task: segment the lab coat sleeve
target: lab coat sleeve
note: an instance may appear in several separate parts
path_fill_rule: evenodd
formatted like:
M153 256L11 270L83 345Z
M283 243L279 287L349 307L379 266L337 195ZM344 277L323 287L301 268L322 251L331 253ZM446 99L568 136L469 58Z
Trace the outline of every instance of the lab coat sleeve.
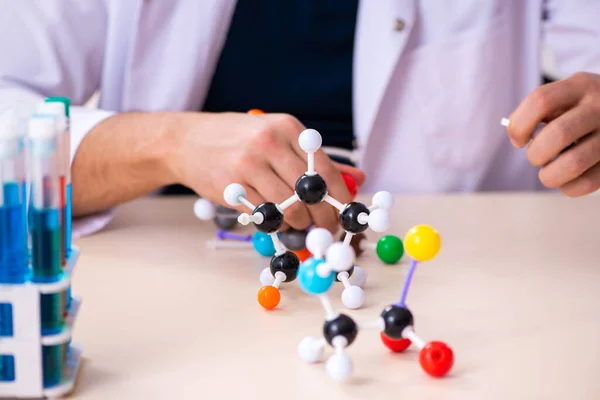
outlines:
M545 0L545 18L543 24L543 38L544 42L554 55L556 60L556 65L561 75L565 77L581 71L587 72L600 73L600 0Z
M65 96L71 99L73 106L71 110L71 163L79 145L87 133L98 123L112 114L108 111L87 109L81 106L97 91L100 82L106 33L106 0L85 1L73 0L20 0L2 2L0 21L2 32L0 36L0 109L13 108L29 111L31 106L50 96ZM88 234L103 227L109 221L111 213L107 212L99 215L74 221L73 231L74 235Z

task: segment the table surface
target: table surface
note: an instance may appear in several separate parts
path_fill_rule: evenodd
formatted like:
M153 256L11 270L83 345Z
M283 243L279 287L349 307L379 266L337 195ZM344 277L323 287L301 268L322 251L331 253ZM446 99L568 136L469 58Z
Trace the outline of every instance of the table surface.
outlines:
M329 380L323 364L305 365L296 354L299 341L307 335L320 335L325 315L317 298L303 294L296 282L282 285L282 302L277 310L266 312L257 303L258 273L269 261L250 250L227 251L206 249L205 240L214 238L215 225L196 220L191 209L195 198L144 199L122 206L107 230L75 242L83 250L74 279L73 292L84 297L74 339L84 347L84 359L73 399L263 399L267 398L304 399L386 398L419 399L588 399L600 397L600 197L592 196L572 200L556 194L486 194L396 198L390 232L402 237L411 226L422 222L436 227L442 236L442 249L436 259L418 267L408 299L419 334L426 339L446 341L455 351L455 365L451 375L441 380L428 377L420 368L416 349L395 355L384 349L376 331L362 331L348 351L355 364L354 378L345 385ZM358 261L368 272L365 307L355 311L343 311L339 283L330 291L333 305L361 322L374 320L385 306L397 300L409 260L405 259L397 266L384 266L373 253L366 253Z

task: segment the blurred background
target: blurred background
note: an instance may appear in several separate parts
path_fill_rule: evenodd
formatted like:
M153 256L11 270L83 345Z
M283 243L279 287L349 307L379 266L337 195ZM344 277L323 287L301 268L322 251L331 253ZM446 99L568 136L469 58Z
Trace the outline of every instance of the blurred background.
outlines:
M541 51L542 53L542 70L545 82L562 79L566 77L561 74L556 65L555 58L552 52L547 47L542 47ZM98 103L99 97L99 93L96 93L89 101L86 106L90 108L96 108ZM600 196L600 189L593 194Z

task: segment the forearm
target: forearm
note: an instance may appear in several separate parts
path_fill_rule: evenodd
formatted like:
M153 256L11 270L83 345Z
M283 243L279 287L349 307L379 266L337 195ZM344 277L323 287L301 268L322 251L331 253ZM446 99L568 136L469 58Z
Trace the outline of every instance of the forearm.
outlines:
M175 113L123 113L111 117L101 122L91 131L86 136L79 146L72 165L73 204L73 216L83 216L98 212L147 194L163 186L177 182L169 163L176 150L176 130L173 123L177 118Z

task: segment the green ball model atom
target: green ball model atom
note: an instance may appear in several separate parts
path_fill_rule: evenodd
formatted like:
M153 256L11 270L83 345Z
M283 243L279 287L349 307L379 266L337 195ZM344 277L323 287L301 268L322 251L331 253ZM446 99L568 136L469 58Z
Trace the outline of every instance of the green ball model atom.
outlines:
M404 253L404 246L402 241L399 237L392 235L386 235L380 239L377 243L376 248L376 252L378 256L384 263L389 264L394 264L398 262L402 257Z

